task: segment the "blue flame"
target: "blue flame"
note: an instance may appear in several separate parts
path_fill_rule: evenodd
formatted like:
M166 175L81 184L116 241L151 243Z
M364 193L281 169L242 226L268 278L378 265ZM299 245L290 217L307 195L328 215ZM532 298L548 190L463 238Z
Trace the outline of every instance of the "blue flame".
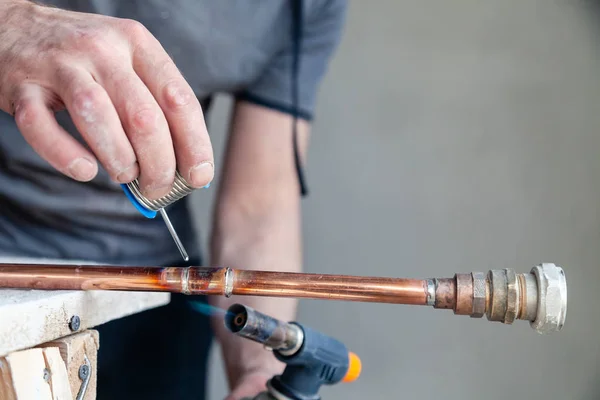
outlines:
M217 316L219 315L224 316L227 314L227 310L222 309L204 302L196 301L189 301L190 306L196 311L205 315L210 316Z

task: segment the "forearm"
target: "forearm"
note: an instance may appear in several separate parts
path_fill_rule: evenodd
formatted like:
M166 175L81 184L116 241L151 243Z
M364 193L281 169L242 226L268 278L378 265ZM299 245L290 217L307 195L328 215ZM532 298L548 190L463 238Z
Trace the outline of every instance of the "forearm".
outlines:
M291 120L288 116L247 104L237 106L225 159L223 175L215 208L211 246L211 264L242 269L300 272L302 267L300 201L298 181L295 173L291 140ZM284 367L260 345L237 337L226 331L221 316L214 318L214 330L221 345L231 386L235 386L235 379L249 371L255 371L278 373ZM296 301L292 299L235 296L231 298L215 297L210 299L213 305L223 309L237 301L281 320L295 319ZM301 153L305 147L308 134L307 123L300 123Z
M301 271L300 241L298 210L291 207L287 209L279 208L267 210L252 210L248 213L243 212L240 205L232 204L223 204L218 213L211 247L212 251L212 265L220 265L253 270L272 270L296 272ZM220 343L229 378L234 379L246 371L272 369L273 373L280 372L282 365L277 362L270 352L265 352L261 345L235 336L225 330L220 314L214 322L214 329ZM231 304L238 302L242 303L274 317L287 321L295 318L296 304L295 299L277 299L261 297L235 296L231 298L219 297L211 298L212 305L226 310ZM230 382L233 387L236 382Z

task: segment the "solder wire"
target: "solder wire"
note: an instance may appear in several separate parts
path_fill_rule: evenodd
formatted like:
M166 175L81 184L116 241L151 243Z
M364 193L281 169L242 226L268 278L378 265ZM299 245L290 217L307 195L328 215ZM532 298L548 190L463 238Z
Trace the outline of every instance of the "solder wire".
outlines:
M195 189L187 184L187 183L177 170L173 185L173 186L170 192L164 196L155 200L151 200L145 197L141 192L138 181L137 179L127 185L128 189L138 202L142 206L148 210L160 213L163 220L183 259L187 262L189 257L168 216L165 209L167 206L185 197Z
M173 226L164 208L160 208L159 212L165 223L169 232L171 235L175 243L183 258L186 262L190 259Z

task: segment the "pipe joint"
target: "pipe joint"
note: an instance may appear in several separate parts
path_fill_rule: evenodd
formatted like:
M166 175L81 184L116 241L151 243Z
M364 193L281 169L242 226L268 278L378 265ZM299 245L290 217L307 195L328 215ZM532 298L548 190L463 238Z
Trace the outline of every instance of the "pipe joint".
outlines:
M538 333L547 333L561 330L566 320L567 300L566 278L563 269L555 264L545 263L533 268L530 273L517 274L513 269L492 270L488 271L487 275L481 272L463 273L458 273L451 279L435 279L435 308L452 309L456 315L468 315L473 318L481 318L484 314L488 320L511 325L516 320L527 320Z

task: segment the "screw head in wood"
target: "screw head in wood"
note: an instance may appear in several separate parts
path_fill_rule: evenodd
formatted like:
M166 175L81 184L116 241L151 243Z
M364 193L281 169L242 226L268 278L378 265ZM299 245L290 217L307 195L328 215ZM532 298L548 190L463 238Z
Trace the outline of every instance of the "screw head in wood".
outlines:
M72 316L69 322L69 327L71 331L76 331L80 329L80 326L81 322L79 316L75 315L73 316Z
M89 366L85 364L83 365L81 365L78 372L79 377L81 380L85 380L89 374Z

